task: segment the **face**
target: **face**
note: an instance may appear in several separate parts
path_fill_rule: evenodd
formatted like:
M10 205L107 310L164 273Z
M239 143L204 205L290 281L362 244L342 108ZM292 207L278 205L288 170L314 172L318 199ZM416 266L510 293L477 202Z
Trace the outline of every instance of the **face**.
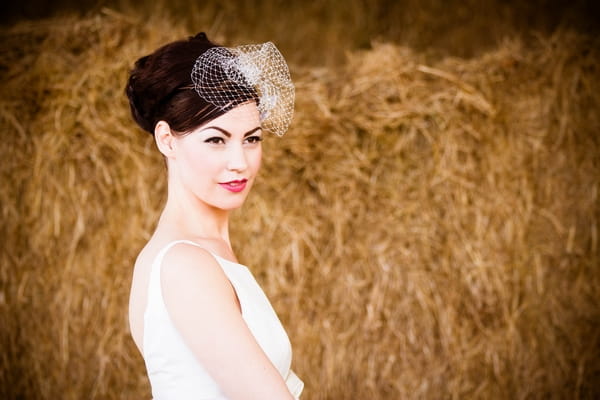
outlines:
M176 138L174 142L176 149L175 168L186 191L192 193L197 200L211 207L230 211L241 206L249 193L260 167L262 154L262 131L260 127L259 113L255 103L248 103L239 106L198 128L185 136Z

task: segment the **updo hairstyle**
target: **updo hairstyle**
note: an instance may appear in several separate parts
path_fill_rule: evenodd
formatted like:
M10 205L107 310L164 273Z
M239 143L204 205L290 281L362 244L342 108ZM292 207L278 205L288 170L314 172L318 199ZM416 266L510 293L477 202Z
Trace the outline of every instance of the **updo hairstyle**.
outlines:
M152 53L137 60L130 74L126 88L126 92L133 118L142 129L152 134L157 123L162 120L167 122L175 134L183 135L192 131L196 128L228 111L215 106L201 98L194 89L190 74L197 58L207 50L218 45L209 41L205 33L202 32L185 40L180 40L164 45Z

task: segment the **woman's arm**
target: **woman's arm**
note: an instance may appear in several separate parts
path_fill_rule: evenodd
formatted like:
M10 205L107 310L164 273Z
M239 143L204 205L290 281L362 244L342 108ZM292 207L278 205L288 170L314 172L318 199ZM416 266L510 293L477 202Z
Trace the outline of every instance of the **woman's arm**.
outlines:
M236 295L232 285L215 259L210 253L200 247L184 244L178 244L165 256L161 270L161 284L165 304L174 324L197 358L218 384L225 395L232 400L243 399L258 399L289 400L293 399L283 379L257 342L242 317Z

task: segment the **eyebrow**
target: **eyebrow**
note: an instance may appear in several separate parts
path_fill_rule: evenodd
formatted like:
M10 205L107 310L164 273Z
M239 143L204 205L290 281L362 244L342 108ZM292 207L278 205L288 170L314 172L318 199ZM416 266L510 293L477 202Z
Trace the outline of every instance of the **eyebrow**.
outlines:
M226 130L217 126L210 126L200 130L202 131L209 130L207 129L212 129L216 130L220 132L229 138L233 135L232 134ZM247 132L243 135L244 138L256 132L257 131L263 129L259 126L258 126Z

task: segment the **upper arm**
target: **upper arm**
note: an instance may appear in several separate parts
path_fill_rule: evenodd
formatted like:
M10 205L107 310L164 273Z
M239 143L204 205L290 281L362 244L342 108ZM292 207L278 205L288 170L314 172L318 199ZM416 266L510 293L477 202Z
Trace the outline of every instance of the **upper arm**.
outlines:
M283 379L257 342L243 319L238 306L234 289L225 274L212 255L199 247L188 245L176 245L164 258L161 270L161 283L164 301L173 323L198 360L211 375L226 395L232 399L288 399L292 398Z

